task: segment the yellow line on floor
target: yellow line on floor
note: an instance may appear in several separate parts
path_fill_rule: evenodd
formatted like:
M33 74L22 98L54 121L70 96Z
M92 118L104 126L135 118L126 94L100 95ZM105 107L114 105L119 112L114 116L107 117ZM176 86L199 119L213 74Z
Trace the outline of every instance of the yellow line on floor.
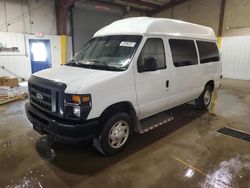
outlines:
M230 185L222 180L218 179L215 179L211 177L207 174L201 170L193 166L187 162L178 158L174 157L173 157L174 159L185 166L189 167L203 175L207 177L205 178L207 178L213 181L216 181L224 185L225 186L227 186L229 188L230 186Z
M215 114L215 110L217 97L218 95L218 91L216 91L218 90L214 91L212 95L211 102L210 112L213 114Z
M191 168L205 176L208 176L206 173L199 169L184 161L178 158L174 158L175 160L185 165L186 166L191 167Z

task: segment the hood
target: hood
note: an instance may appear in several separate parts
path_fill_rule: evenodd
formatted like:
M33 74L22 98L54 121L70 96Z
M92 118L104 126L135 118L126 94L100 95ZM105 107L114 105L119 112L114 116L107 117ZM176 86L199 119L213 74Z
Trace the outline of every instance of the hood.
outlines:
M35 73L34 76L35 76L58 82L62 82L63 83L68 84L72 82L77 81L81 79L83 81L83 85L86 81L86 83L91 83L89 82L95 81L113 73L115 72L110 71L100 70L83 68L66 66L61 66L61 67L53 69L48 69Z
M73 89L76 93L78 89L83 86L91 83L100 79L102 79L108 76L116 74L117 72L108 71L102 70L91 69L76 67L66 66L62 66L54 69L48 69L35 73L34 76L35 76L46 79L64 83L66 84L68 89L70 88L71 92Z

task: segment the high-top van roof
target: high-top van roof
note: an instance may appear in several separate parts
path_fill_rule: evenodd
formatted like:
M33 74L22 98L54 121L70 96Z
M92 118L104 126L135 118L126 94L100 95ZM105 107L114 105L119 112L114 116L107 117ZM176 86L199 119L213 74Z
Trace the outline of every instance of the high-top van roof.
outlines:
M192 23L182 21L178 20L162 18L140 17L134 17L132 18L128 18L116 21L105 27L101 29L95 33L94 37L100 36L113 35L120 35L124 34L131 35L163 35L178 36L211 40L215 41L216 37L214 32L212 28Z

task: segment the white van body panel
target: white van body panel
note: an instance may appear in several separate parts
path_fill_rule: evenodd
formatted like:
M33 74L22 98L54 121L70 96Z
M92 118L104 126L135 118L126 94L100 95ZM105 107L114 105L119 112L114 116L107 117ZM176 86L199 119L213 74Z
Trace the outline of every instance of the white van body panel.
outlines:
M138 57L147 39L152 38L160 38L162 39L164 44L164 48L166 49L165 42L165 38L161 36L157 37L154 35L150 36L150 35L146 37L141 41L141 44L137 51L139 52L135 55L133 62L133 66L135 79L137 98L137 102L139 110L139 114L138 118L141 119L160 112L167 108L168 100L168 95L166 85L166 81L170 79L170 75L167 71L169 70L167 69L163 69L155 71L139 73L137 67L137 63Z
M179 105L197 98L202 92L206 83L202 84L200 84L200 80L201 74L200 69L204 68L203 67L199 65L201 64L188 66L179 67L175 67L172 58L172 56L169 44L167 46L166 54L168 58L167 63L168 68L171 79L169 88L168 93L169 98L168 107L169 108ZM166 40L168 44L169 39L185 39L194 40L196 39L184 37L174 37L168 36L167 35ZM202 88L197 86L202 85ZM198 63L199 61L199 56L198 58Z
M212 28L192 23L182 21L178 20L162 18L140 17L132 17L134 18L129 18L116 21L105 27L101 29L95 33L94 37L100 36L113 35L120 35L124 34L135 35L168 35L180 37L186 37L199 38L216 41L216 37Z
M219 87L220 83L221 69L221 63L211 63L180 67L174 67L172 57L168 41L171 38L195 40L202 40L212 42L216 41L215 34L211 28L186 22L175 20L159 18L138 17L125 19L114 22L95 33L94 37L113 35L143 35L142 41L134 55L127 70L123 71L111 71L91 69L67 66L63 66L57 69L49 70L45 70L34 74L35 76L64 83L67 85L65 93L76 94L90 94L92 101L92 108L87 119L99 118L105 109L114 104L121 102L129 102L133 106L139 120L162 111L184 103L197 98L202 92L206 83L212 79L215 84L215 89ZM153 38L151 37L162 38L164 42L166 61L166 69L149 72L139 73L137 69L137 59L147 38ZM166 81L169 81L169 87L166 89Z
M137 107L137 102L135 89L134 76L133 70L131 67L129 70L122 72L117 72L101 70L89 69L65 66L59 68L54 70L49 69L35 73L34 76L42 78L59 82L65 83L67 86L65 93L74 94L91 94L92 102L92 106L94 106L90 112L88 119L99 117L106 108L111 105L119 102L126 101L131 103L135 109L136 113L140 114Z
M103 112L105 109L114 104L121 102L129 102L134 108L137 115L139 114L139 110L137 106L137 98L135 89L135 85L133 69L131 68L126 71L122 72L116 72L110 76L103 77L102 79L95 82L93 82L82 87L78 90L78 94L84 94L88 93L91 94L92 100L92 105L93 107L89 114L88 119L96 118L100 116Z
M47 69L36 73L33 75L42 78L59 82L65 83L67 86L65 93L77 94L79 88L84 87L88 84L88 85L103 79L104 77L108 77L116 74L119 72L105 71L103 70L87 69L75 67L66 66L62 66L55 69Z

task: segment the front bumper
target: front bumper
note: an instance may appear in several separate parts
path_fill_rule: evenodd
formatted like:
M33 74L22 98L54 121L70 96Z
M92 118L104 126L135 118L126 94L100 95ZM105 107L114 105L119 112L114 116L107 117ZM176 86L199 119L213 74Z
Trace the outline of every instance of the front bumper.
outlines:
M25 106L26 114L28 118L33 125L34 130L35 130L41 134L46 134L50 136L54 139L61 142L75 142L92 139L98 132L99 128L99 123L98 119L87 120L83 121L76 121L58 118L48 114L46 114L36 108L29 103L26 103Z

